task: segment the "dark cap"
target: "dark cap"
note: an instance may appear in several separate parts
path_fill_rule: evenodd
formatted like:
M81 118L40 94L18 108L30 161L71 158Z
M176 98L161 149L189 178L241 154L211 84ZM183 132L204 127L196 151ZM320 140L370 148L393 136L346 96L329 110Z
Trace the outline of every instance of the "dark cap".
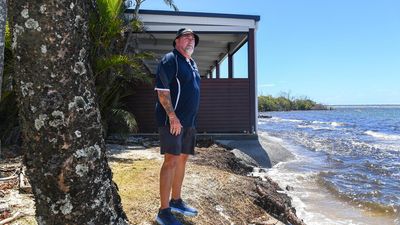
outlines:
M174 48L176 44L175 41L176 39L185 34L186 34L190 33L194 35L195 39L195 48L198 45L199 41L199 37L195 32L194 34L193 30L186 28L182 28L180 29L179 29L173 42L173 44Z

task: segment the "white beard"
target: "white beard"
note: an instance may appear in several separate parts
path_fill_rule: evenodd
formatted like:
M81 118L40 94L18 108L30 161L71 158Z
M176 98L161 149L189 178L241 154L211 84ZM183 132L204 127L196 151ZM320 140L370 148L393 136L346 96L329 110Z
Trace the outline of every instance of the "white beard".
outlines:
M191 46L186 46L188 47L184 48L185 52L189 55L191 56L193 54L194 50L195 49Z

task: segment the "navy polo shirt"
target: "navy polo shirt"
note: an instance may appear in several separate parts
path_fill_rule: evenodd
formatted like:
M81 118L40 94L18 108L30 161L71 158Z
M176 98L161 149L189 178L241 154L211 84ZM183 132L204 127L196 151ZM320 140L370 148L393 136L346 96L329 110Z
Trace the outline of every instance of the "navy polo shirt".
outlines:
M185 58L181 53L175 49L173 51L166 54L162 59L158 66L156 77L156 81L155 90L165 90L170 91L171 99L173 108L183 127L195 127L197 114L200 100L200 75L196 64L193 60ZM157 125L160 127L169 125L168 117L158 98L157 97L156 110Z

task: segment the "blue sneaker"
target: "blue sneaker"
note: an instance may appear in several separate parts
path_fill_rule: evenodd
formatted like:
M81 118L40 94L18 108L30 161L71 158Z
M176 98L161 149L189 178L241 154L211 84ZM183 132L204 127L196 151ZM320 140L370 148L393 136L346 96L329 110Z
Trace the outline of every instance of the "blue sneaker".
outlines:
M186 216L190 216L191 217L196 216L198 215L198 211L194 208L188 205L181 199L175 200L171 199L170 203L169 201L169 205L170 207L172 212L176 212Z
M160 225L183 225L183 224L179 222L171 212L171 208L167 208L165 209L159 210L159 211L156 218L156 222Z

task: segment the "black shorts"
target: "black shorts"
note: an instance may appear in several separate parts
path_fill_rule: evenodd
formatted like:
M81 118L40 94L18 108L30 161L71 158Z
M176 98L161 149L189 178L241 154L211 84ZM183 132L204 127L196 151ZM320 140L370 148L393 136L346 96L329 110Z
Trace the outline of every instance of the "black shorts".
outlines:
M194 155L194 151L196 140L196 129L193 127L182 128L181 133L177 136L171 134L169 126L164 127L158 127L160 142L160 153L163 154L169 153L174 155L187 154Z

